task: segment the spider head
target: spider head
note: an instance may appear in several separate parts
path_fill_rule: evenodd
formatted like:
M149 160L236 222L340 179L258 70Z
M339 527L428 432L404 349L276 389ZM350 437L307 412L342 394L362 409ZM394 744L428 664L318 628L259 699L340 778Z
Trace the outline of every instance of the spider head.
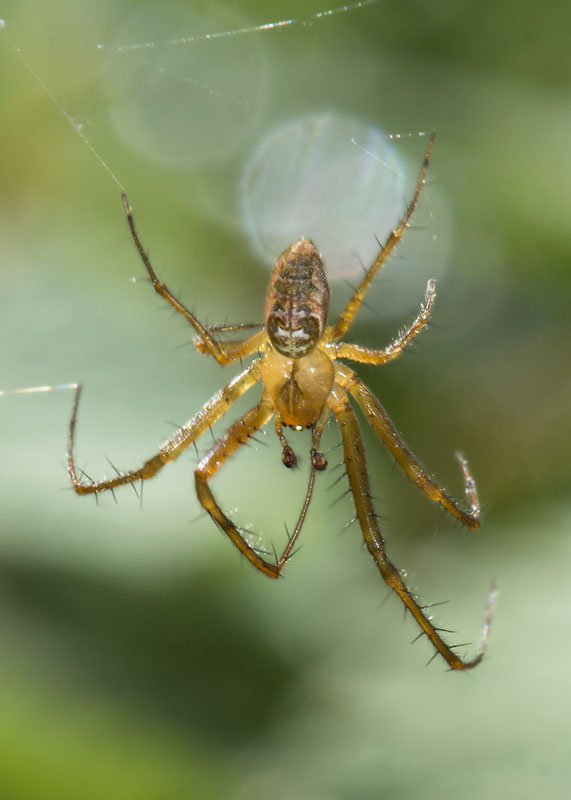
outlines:
M321 257L314 244L309 239L303 238L288 247L281 255L276 263L267 294L265 312L265 325L271 343L278 352L289 358L300 358L311 352L321 339L326 325L330 294Z

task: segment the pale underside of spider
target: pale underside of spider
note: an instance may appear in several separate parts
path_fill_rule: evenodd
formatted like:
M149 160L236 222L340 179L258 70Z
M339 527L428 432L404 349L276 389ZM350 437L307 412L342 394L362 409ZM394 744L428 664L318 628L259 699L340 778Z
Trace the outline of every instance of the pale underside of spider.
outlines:
M354 400L407 477L425 493L471 530L479 527L479 509L476 488L465 460L459 455L470 509L466 511L433 480L403 441L377 398L340 359L375 365L385 364L399 356L428 323L435 296L435 282L430 280L418 315L385 349L377 350L340 341L349 329L374 278L402 238L422 193L435 135L431 136L416 188L402 220L391 233L337 321L327 327L329 291L321 258L313 243L304 237L286 249L277 260L267 294L263 329L242 341L223 341L219 334L225 329L204 327L172 294L158 278L139 239L127 198L123 196L130 232L155 290L195 328L197 349L223 365L253 355L251 364L219 391L148 460L139 468L99 481L78 478L74 457L74 434L81 387L77 389L69 430L68 466L74 490L79 494L94 494L151 478L221 418L238 398L261 380L263 387L260 402L229 427L194 470L198 500L219 527L258 570L276 579L291 555L309 505L316 470L325 470L328 462L320 450L320 441L331 411L340 427L346 472L364 542L384 580L395 591L437 651L454 671L472 668L482 661L486 648L494 594L492 589L478 652L472 660L464 660L444 640L426 612L431 607L420 605L387 555L372 502L364 448L358 422L348 398ZM273 417L285 467L294 467L297 459L283 431L286 426L298 431L309 427L312 434L310 483L300 519L281 556L269 561L247 541L241 530L224 514L209 488L209 481L225 461Z

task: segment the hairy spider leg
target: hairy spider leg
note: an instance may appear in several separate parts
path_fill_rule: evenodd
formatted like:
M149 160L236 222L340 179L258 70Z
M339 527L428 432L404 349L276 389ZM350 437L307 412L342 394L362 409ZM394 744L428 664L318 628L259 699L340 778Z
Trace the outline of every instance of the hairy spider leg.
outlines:
M259 404L247 412L231 426L215 443L195 470L195 479L197 495L201 504L221 530L227 535L242 554L259 570L270 577L277 578L290 557L307 513L313 489L316 467L312 465L306 497L297 525L282 554L274 563L267 561L249 544L236 526L222 511L207 483L231 455L272 418L274 411L273 403L267 398L263 396Z
M325 468L314 465L313 458L305 500L296 525L280 558L273 564L264 560L246 541L235 526L224 514L216 502L207 484L207 480L217 471L231 454L271 418L274 409L271 401L263 399L261 403L232 425L214 445L195 471L197 494L202 505L213 519L254 566L271 577L278 577L290 556L300 533L308 510L313 491L316 469ZM225 413L235 401L260 379L258 359L227 386L215 394L192 419L162 445L159 453L145 462L141 468L120 474L114 478L83 483L78 479L74 455L74 438L77 413L82 387L77 387L69 431L68 452L68 468L74 490L79 494L93 494L152 478L165 464L177 458L184 450ZM314 443L319 444L322 429L313 438Z
M428 498L439 503L456 518L470 529L474 530L480 527L479 515L480 511L475 490L475 483L469 472L465 458L461 464L465 480L466 493L471 502L471 511L467 512L454 500L431 478L400 436L385 410L368 387L346 366L338 365L337 379L352 395L367 418L372 427L411 482L418 486Z
M225 414L234 402L260 379L259 359L255 359L249 367L231 381L227 386L220 390L204 405L202 409L161 446L159 452L144 463L141 468L123 473L111 479L83 483L77 476L74 455L74 438L77 414L82 387L80 384L76 391L72 415L69 428L68 447L68 469L75 492L79 494L94 494L120 486L152 478L167 463L174 460L206 430Z
M420 198L425 180L435 136L434 131L430 137L428 147L424 159L415 191L411 201L408 205L404 216L396 228L390 234L374 262L365 275L361 283L352 296L335 324L329 327L326 334L326 341L340 339L348 330L352 324L367 291L377 273L388 259L402 238Z
M343 358L373 365L383 365L398 357L417 335L424 329L428 322L436 294L435 281L431 278L428 282L423 303L417 316L410 325L403 329L387 347L381 350L376 350L358 345L341 342L330 343L327 347L332 349L335 354L335 358Z
M372 502L364 448L356 416L350 406L347 394L339 384L335 384L328 401L340 427L346 468L357 515L366 546L385 582L395 591L427 637L453 670L464 670L473 668L483 660L487 644L487 635L491 620L491 608L495 594L495 588L491 592L481 640L476 656L470 661L465 661L453 652L453 648L443 640L438 631L416 601L397 570L387 556L384 540L380 531Z
M122 192L122 198L131 235L156 292L160 295L191 324L199 335L197 348L200 352L212 355L218 363L223 365L252 354L260 348L267 338L266 331L262 330L243 341L222 342L215 339L210 330L201 324L199 320L175 297L164 283L158 278L142 245L136 230L132 213L126 194Z

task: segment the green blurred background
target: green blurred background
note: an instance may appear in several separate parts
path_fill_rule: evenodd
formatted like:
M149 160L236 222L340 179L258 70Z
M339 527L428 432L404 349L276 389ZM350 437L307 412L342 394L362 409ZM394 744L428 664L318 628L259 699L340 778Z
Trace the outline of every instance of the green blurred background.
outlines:
M391 556L428 601L450 601L438 609L438 621L474 650L492 577L502 586L487 659L470 675L450 674L425 641L408 646L417 631L380 579L354 526L339 534L353 513L340 485L328 491L336 473L321 474L298 554L277 584L250 569L198 508L192 476L197 454L190 452L146 486L143 507L128 488L96 503L69 490L64 454L72 392L0 397L0 799L5 800L236 798L380 799L568 796L571 704L568 676L571 657L570 336L571 12L567 3L382 2L326 19L260 32L121 52L116 46L237 29L325 10L317 1L215 3L16 1L2 5L1 202L0 387L6 389L81 380L85 382L77 439L78 461L95 477L110 471L105 455L122 467L136 466L233 374L193 351L188 330L150 290L129 237L117 186L32 77L15 48L68 111L129 192L139 229L161 277L210 323L260 319L270 266L254 254L242 220L239 194L244 167L268 132L300 115L333 111L388 132L438 131L429 181L415 227L395 260L379 278L372 310L364 311L350 339L380 347L415 313L425 287L413 264L419 258L438 273L447 254L431 329L413 349L389 368L360 370L416 453L453 492L462 493L454 449L463 448L478 482L484 511L482 531L467 534L409 485L368 430L365 435L377 504ZM213 484L223 506L279 547L302 504L308 439L292 439L303 463L297 475L284 472L273 434L230 462ZM394 144L408 175L399 210L412 190L427 140L413 137ZM405 300L383 310L383 290L396 286ZM326 438L331 466L339 460L333 427ZM342 282L334 286L337 310L350 291Z

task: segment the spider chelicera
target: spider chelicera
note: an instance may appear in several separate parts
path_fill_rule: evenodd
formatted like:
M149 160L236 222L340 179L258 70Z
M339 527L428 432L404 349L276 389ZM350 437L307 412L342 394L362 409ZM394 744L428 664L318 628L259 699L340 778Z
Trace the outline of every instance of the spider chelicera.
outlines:
M431 606L420 605L388 557L372 501L363 443L357 419L348 399L352 397L407 477L431 499L437 502L471 530L480 526L476 487L463 457L459 455L470 511L465 510L432 479L401 438L376 397L341 359L377 365L394 360L427 324L435 296L435 281L429 280L424 301L416 318L384 349L376 350L342 341L359 310L365 294L376 275L401 240L419 200L425 180L434 138L432 133L413 197L403 218L386 241L337 321L327 327L329 290L319 252L309 238L300 239L285 250L276 263L266 297L264 327L257 333L242 341L224 341L219 334L228 328L207 328L177 300L157 276L138 237L127 198L122 196L132 237L156 291L192 325L198 335L194 342L201 353L213 356L220 365L255 355L251 364L209 400L203 408L162 445L159 451L139 468L99 481L78 479L74 458L74 434L81 387L77 388L69 431L68 466L74 490L79 494L93 494L152 478L161 468L174 459L229 410L233 403L260 380L264 386L260 402L229 427L201 460L194 473L199 502L225 534L258 570L277 579L289 558L304 521L313 488L315 472L327 468L327 459L318 448L331 410L339 426L348 481L365 544L385 582L395 591L429 640L454 671L472 668L481 662L485 652L494 596L492 589L480 644L475 658L466 662L444 640L426 612ZM283 428L312 430L310 479L306 499L296 527L281 556L269 561L245 539L242 531L224 514L209 488L209 481L229 457L273 417L285 467L295 467L296 457Z

